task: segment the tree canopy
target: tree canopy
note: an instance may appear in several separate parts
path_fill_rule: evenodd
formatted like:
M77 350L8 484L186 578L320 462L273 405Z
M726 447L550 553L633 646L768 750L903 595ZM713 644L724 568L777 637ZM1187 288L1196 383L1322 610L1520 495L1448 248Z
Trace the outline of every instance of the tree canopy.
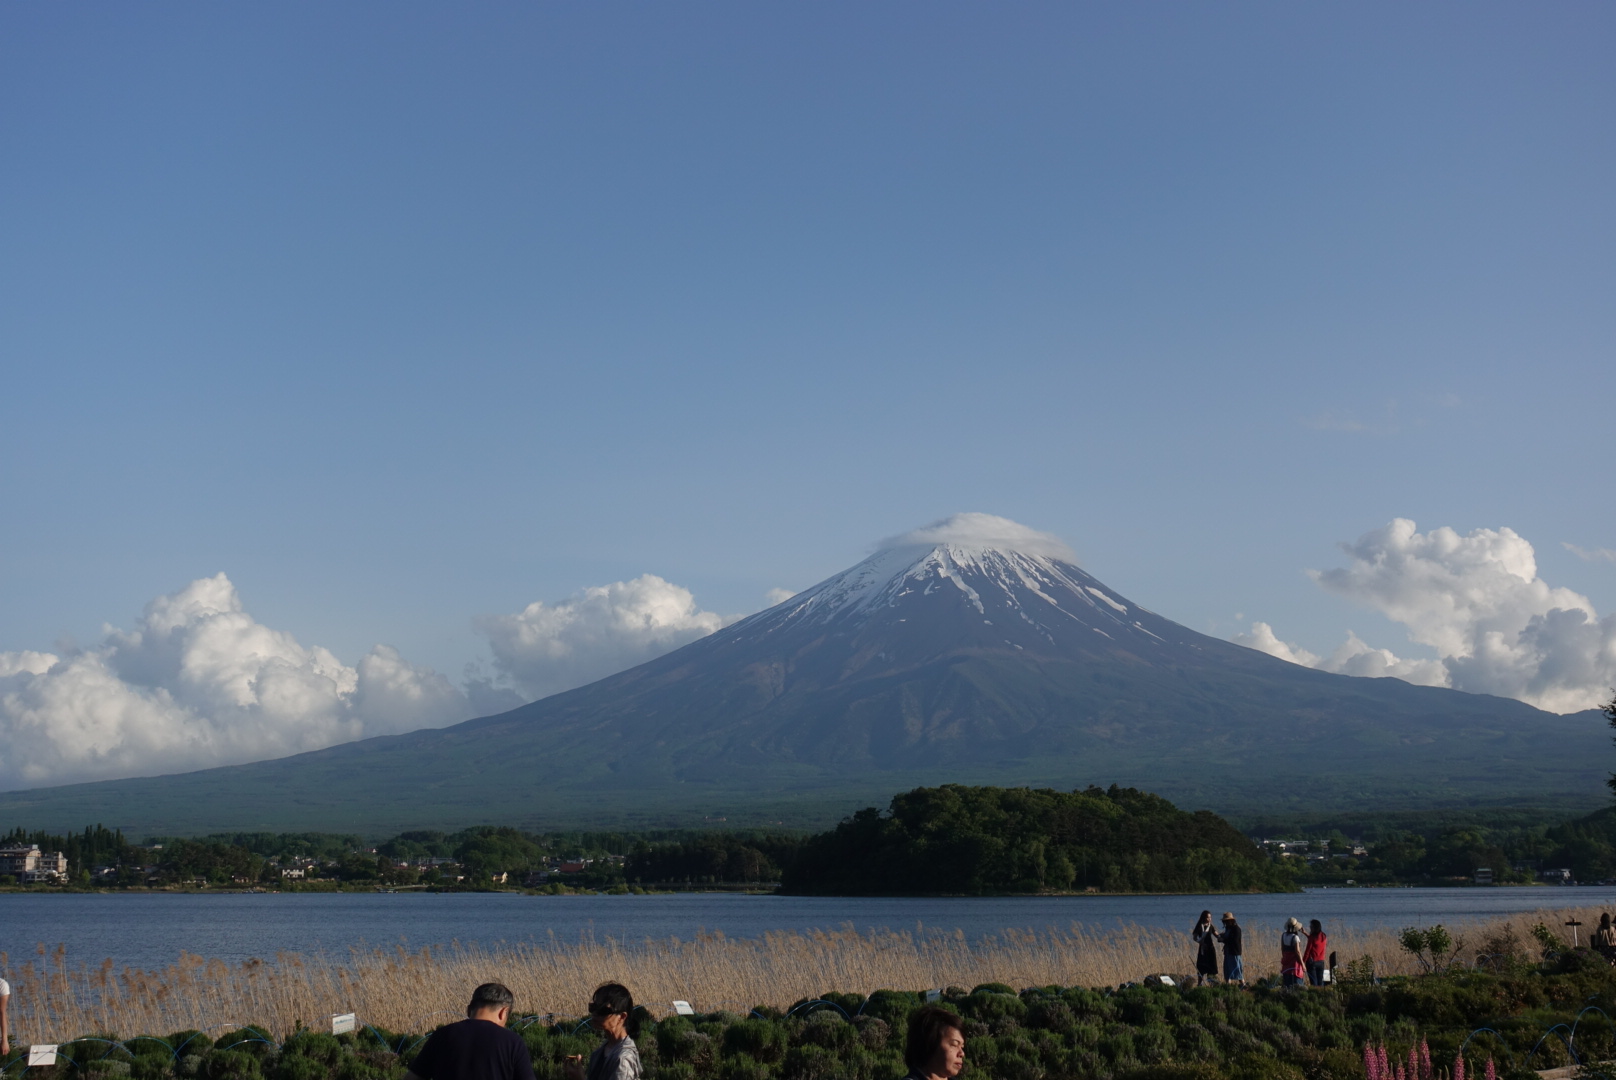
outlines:
M785 892L850 895L945 894L974 895L1079 890L1122 891L1245 891L1289 888L1289 879L1247 838L1211 811L1183 812L1164 798L1130 788L1089 788L1083 791L945 785L896 795L885 814L872 807L859 811L830 831L810 839L784 877Z

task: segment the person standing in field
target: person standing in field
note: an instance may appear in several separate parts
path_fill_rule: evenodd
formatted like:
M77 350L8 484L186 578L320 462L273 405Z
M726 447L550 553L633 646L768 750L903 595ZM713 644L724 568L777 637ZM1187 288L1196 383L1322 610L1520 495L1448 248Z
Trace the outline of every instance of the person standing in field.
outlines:
M905 1063L909 1070L904 1080L950 1080L963 1072L965 1065L965 1042L961 1016L935 1005L922 1007L910 1016L905 1051Z
M1304 959L1309 984L1316 987L1324 985L1324 974L1327 968L1326 963L1328 940L1319 920L1315 919L1310 922Z
M587 1068L580 1066L577 1059L569 1060L563 1068L569 1080L639 1080L642 1070L638 1051L629 1031L629 1021L635 1007L630 991L620 983L607 983L597 988L588 1007L590 1026L605 1037L605 1042L591 1053Z
M506 1026L514 1004L514 994L500 983L487 983L477 987L467 1008L468 1019L441 1027L432 1034L407 1069L406 1080L535 1080L530 1053L523 1038Z
M1242 946L1242 932L1232 912L1225 912L1222 917L1223 930L1220 935L1223 945L1223 979L1226 984L1244 985Z
M0 977L0 1057L10 1053L9 1030L9 1001L11 990L9 983L4 979Z
M1219 936L1213 925L1211 911L1204 909L1197 923L1192 929L1192 938L1197 944L1197 956L1196 963L1197 985L1204 985L1208 979L1216 979L1218 971L1218 961L1216 945Z
M1616 964L1616 926L1612 926L1612 916L1608 913L1601 913L1599 926L1593 936L1593 944L1597 951L1612 964Z
M1281 967L1282 982L1285 987L1302 985L1305 979L1305 974L1302 956L1306 946L1306 939L1301 922L1293 917L1288 919L1281 937Z

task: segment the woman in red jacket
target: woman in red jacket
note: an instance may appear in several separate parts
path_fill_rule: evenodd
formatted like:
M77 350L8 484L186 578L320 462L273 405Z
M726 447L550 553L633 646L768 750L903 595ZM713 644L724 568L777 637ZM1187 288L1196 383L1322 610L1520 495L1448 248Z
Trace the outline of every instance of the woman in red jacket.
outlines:
M1311 986L1323 986L1327 964L1327 956L1328 940L1319 920L1315 919L1310 922L1305 955L1306 973Z

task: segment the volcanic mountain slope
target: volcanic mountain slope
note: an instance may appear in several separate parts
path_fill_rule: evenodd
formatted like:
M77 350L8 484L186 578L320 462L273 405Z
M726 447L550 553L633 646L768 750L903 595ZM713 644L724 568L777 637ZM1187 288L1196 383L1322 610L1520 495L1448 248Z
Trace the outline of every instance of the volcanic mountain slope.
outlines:
M1512 700L1315 671L1200 634L1140 607L1086 573L1055 540L1001 519L964 515L886 544L867 560L794 597L652 662L501 715L267 762L165 778L106 782L0 796L0 812L37 824L139 823L146 828L397 828L494 821L539 825L698 824L705 820L818 824L918 783L962 782L1072 786L1120 782L1226 812L1502 803L1590 807L1600 800L1607 755L1603 718L1596 711L1561 717Z

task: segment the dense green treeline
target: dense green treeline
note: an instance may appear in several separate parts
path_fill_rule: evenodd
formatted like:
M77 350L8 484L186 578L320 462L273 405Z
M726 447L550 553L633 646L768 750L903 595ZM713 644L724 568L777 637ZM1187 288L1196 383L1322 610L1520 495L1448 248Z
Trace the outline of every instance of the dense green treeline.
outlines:
M70 876L87 882L89 867L104 865L120 865L135 847L125 839L121 830L109 830L99 825L87 827L80 833L61 835L15 828L0 838L0 847L36 845L46 852L61 851L68 859Z
M1574 880L1587 883L1616 879L1616 810L1604 810L1569 821L1552 821L1527 811L1501 811L1495 816L1473 814L1431 815L1424 821L1388 815L1386 819L1330 820L1297 827L1269 821L1258 827L1267 838L1308 840L1312 859L1297 861L1296 870L1300 884L1342 884L1349 880L1359 884L1428 884L1459 879L1470 880L1479 868L1489 869L1498 883L1526 883L1540 879L1544 871L1568 870ZM1361 857L1349 854L1356 847L1367 848Z
M1278 890L1292 888L1288 874L1231 825L1209 811L1184 812L1163 798L1133 789L1092 787L1084 791L950 786L917 789L894 798L886 815L868 807L808 842L783 878L786 891L838 895L939 893L970 895L1074 890L1179 892Z
M1467 883L1483 867L1500 883L1537 881L1543 872L1564 868L1577 881L1616 880L1616 808L1564 822L1529 809L1437 812L1416 817L1392 813L1246 822L1248 834L1288 843L1260 848L1225 820L1207 811L1185 812L1159 796L1117 787L1069 792L949 785L898 794L885 812L868 807L819 835L763 830L530 831L492 824L456 831L414 830L377 842L352 833L224 833L198 837L148 837L138 843L99 824L66 836L14 828L0 843L33 845L68 856L68 883L81 886L504 887L611 890L782 885L789 892L828 894L917 893L983 894L1076 891L1233 891L1282 889L1311 884Z

